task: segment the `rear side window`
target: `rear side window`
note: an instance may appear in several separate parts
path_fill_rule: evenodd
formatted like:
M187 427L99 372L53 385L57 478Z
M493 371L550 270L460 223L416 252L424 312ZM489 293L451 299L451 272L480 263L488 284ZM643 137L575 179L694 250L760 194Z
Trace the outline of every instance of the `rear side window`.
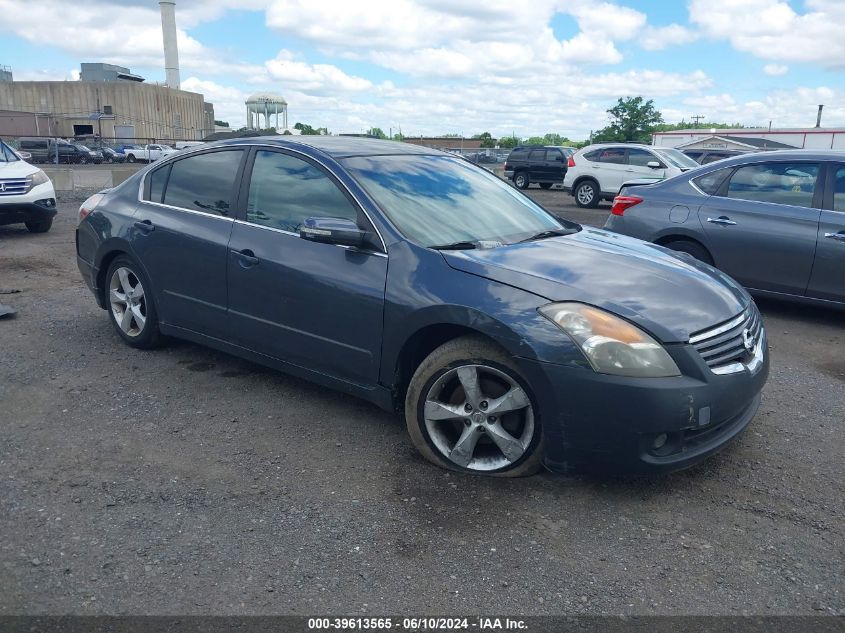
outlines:
M541 162L545 160L545 150L538 150L536 149L531 151L529 158L530 162Z
M252 223L296 233L301 224L309 217L326 217L343 218L358 222L358 213L356 208L327 174L309 162L279 152L259 151L256 155L251 176L247 209L247 221Z
M560 150L546 150L546 161L563 161L563 155Z
M774 162L742 166L731 176L726 197L754 201L805 207L811 207L818 173L818 165L806 163L788 163Z
M725 180L734 168L730 167L708 173L693 179L692 182L702 191L708 195L714 195L721 187Z
M833 200L833 209L841 212L845 212L845 166L839 166L834 175Z
M609 148L607 149L601 150L599 157L599 161L604 163L621 164L626 164L627 162L625 155L625 150L620 148Z
M594 150L583 154L584 159L595 162L599 161L600 156L603 150Z
M508 157L508 161L517 160L526 160L528 155L528 151L524 149L514 149Z
M165 204L185 209L217 215L230 215L234 201L234 184L243 153L241 150L227 150L194 155L171 163L171 171L165 187L163 200Z

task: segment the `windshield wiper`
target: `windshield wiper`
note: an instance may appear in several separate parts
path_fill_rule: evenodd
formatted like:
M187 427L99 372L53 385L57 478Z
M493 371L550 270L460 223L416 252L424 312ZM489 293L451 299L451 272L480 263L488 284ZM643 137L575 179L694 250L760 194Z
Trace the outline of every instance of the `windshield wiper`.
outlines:
M550 229L535 234L519 241L518 243L522 243L550 237L569 235L576 232L574 229Z
M449 244L429 246L432 250L467 250L479 248L475 242L467 241L459 241Z

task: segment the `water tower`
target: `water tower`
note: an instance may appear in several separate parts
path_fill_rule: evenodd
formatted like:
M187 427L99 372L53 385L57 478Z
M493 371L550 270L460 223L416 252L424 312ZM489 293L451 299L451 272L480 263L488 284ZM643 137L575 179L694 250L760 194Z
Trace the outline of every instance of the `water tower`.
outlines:
M250 129L265 129L270 127L275 127L277 131L283 131L288 128L287 111L287 103L281 95L269 93L257 93L252 95L246 100L247 126ZM275 125L271 126L271 117L275 117ZM263 115L264 125L261 125L261 118ZM280 124L280 114L281 116L281 127Z

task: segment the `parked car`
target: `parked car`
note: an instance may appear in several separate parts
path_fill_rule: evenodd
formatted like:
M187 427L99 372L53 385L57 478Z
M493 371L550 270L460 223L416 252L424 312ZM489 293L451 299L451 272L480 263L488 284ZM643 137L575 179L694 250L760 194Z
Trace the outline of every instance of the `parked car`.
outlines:
M646 182L662 180L698 167L696 162L676 149L635 144L615 143L590 145L580 150L569 158L563 189L573 195L577 206L595 208L601 200L612 200L625 182L635 180Z
M67 144L60 139L35 137L24 137L19 140L19 150L30 153L32 163L46 163L55 162L57 150L56 148L57 144Z
M652 242L687 253L700 260L716 266L755 293L775 297L785 297L823 304L845 306L845 151L792 150L749 154L714 163L691 174L678 177L653 185L623 190L614 202L612 213L605 226L608 230Z
M125 162L126 158L125 154L117 151L113 148L104 146L101 150L104 162L109 163L121 163Z
M29 231L35 233L47 232L51 227L53 218L56 214L55 192L51 181L42 170L22 160L13 149L0 140L0 225L24 223Z
M556 184L562 184L567 170L567 160L573 148L550 146L531 146L518 146L510 152L504 166L504 175L506 179L511 179L516 187L523 189L527 188L531 183L536 183L542 188L547 189Z
M720 160L748 153L749 150L712 149L684 149L680 151L702 165L711 163Z
M505 476L529 474L544 464L554 471L577 467L657 471L686 467L721 449L747 426L757 410L768 369L766 334L750 296L727 276L695 260L643 242L558 219L494 175L455 156L424 147L375 139L316 136L246 138L214 143L162 159L114 188L91 197L80 207L76 243L80 272L122 340L136 348L154 347L162 334L192 340L370 400L389 410L402 411L414 446L431 462L457 471ZM710 344L724 340L724 354L712 357Z
M127 148L123 151L126 157L126 162L132 163L137 162L152 162L170 154L176 153L177 151L165 145L157 144L149 144L142 147Z
M103 162L103 155L101 151L92 149L79 143L73 143L72 146L75 147L77 151L76 160L71 162L76 162L81 164L92 163L99 164Z

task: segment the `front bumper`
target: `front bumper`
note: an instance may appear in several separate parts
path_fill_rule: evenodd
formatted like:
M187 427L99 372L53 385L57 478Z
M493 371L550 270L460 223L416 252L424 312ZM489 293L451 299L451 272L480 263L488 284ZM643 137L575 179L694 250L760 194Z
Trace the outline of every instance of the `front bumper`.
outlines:
M30 222L40 222L53 218L57 212L54 188L51 183L45 183L34 187L28 192L22 195L0 196L0 225Z
M724 376L713 374L690 344L667 347L684 375L678 377L649 379L621 377L599 374L591 370L520 359L520 364L535 392L545 439L544 465L552 471L561 472L576 470L631 473L667 472L690 467L722 449L744 430L756 413L760 403L760 394L768 376L769 362L765 333L762 341L763 359L753 370ZM664 434L666 442L656 450L655 443Z

